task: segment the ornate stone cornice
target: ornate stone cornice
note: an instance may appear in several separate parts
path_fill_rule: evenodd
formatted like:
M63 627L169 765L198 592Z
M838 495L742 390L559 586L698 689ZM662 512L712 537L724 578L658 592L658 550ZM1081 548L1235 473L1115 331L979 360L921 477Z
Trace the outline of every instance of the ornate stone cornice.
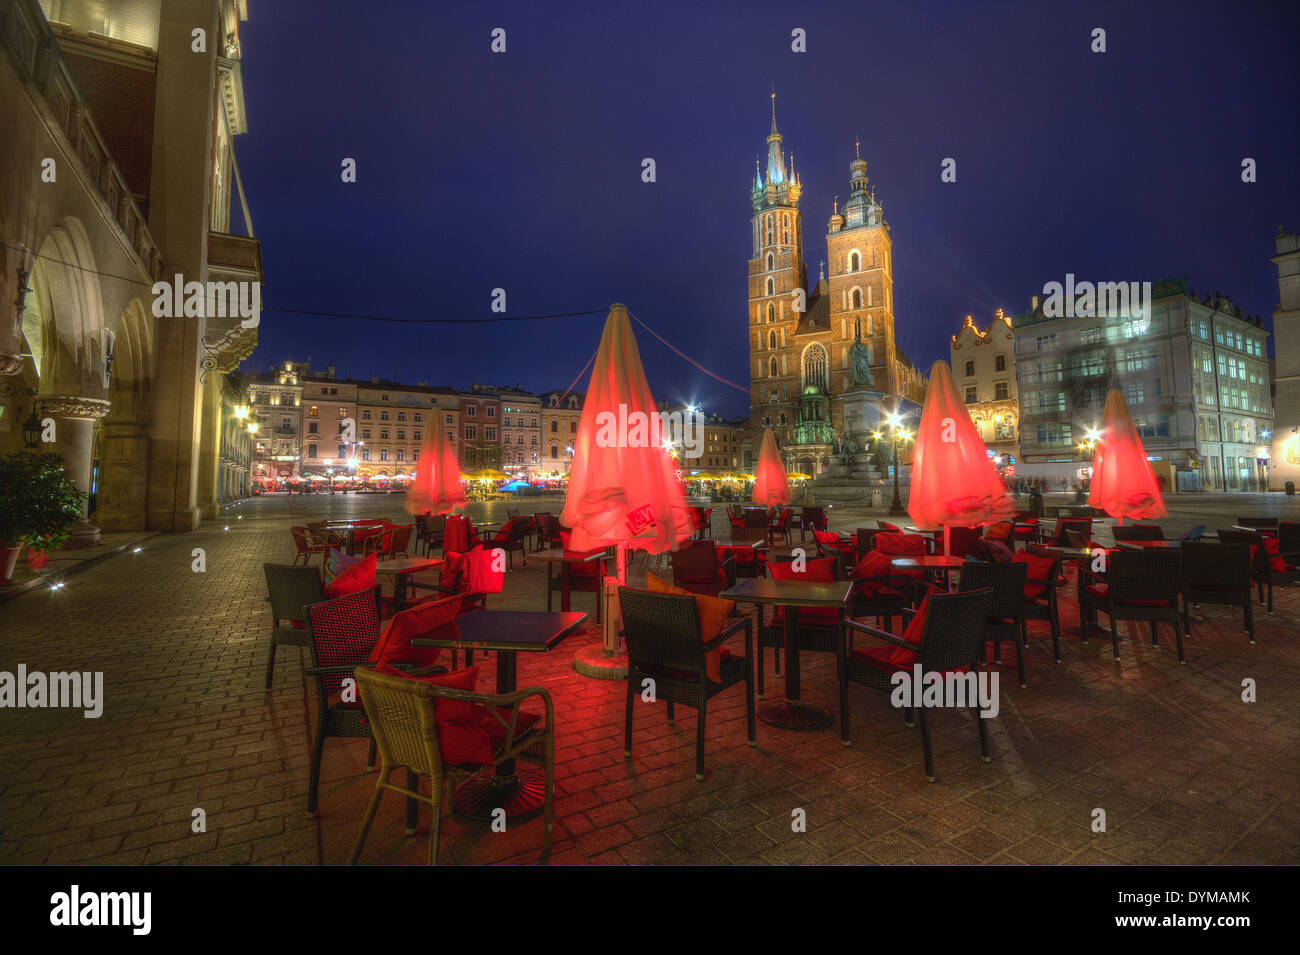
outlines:
M24 366L24 360L20 355L0 354L0 376L11 376L19 374L22 370Z
M95 420L106 416L111 408L110 400L70 395L37 396L36 402L39 414L43 417L68 418L90 420Z

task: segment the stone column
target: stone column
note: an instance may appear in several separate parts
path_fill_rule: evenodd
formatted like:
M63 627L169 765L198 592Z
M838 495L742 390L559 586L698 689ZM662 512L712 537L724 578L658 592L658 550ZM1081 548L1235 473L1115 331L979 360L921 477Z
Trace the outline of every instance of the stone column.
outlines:
M102 422L100 477L95 516L98 524L105 531L139 530L145 528L147 520L149 456L149 422L145 417L117 419L109 417Z
M221 511L218 496L218 473L220 466L221 420L222 402L222 375L219 369L208 373L207 379L203 384L203 394L200 414L201 420L199 451L199 467L198 504L202 517L209 519L216 518Z
M107 414L111 406L109 400L68 395L51 395L37 397L37 412L41 419L54 418L55 422L53 448L46 448L61 455L65 469L78 489L88 495L91 489L93 453L94 422ZM101 534L100 529L86 520L87 501L82 508L82 519L74 527L66 547L73 549L98 545Z

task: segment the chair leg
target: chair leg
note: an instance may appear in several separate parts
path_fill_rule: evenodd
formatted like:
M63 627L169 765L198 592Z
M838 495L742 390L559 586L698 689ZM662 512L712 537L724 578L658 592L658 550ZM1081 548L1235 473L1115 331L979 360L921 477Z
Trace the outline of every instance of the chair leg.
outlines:
M674 702L670 700L671 701L667 701L667 722L671 725L675 725L675 706Z
M913 708L909 706L904 708L904 723L906 727L910 728L914 725Z
M981 755L982 762L987 763L991 762L991 756L988 732L986 724L986 720L982 716L977 702L975 708L975 717L977 724L980 743Z
M440 831L444 805L448 803L447 794L448 787L444 784L438 787L438 793L430 793L434 800L430 828L430 838L428 864L436 867L440 844ZM450 777L445 780L449 782Z
M1175 616L1174 623L1179 663L1185 665L1186 662L1184 653L1183 638L1182 630L1177 616Z
M701 701L698 713L696 751L696 781L704 781L704 759L706 724L707 697Z
M313 746L307 812L314 813L317 808L317 799L325 732L324 722L326 718L322 713L321 723L318 727Z
M391 774L391 767L388 772L382 773L376 781L376 785L363 816L361 827L348 860L348 865L356 865L382 797L383 791L383 784Z
M760 697L764 696L765 690L764 685L765 681L764 672L764 648L762 643L760 633L760 638L758 642L756 655L757 661L757 668L758 694Z
M376 742L372 735L370 741L367 760L367 772L373 771L375 764L377 749Z
M277 645L273 638L270 646L267 664L265 687L267 690L271 689L273 680L273 671Z
M630 676L627 682L627 688L625 710L625 739L624 754L626 758L631 756L633 722L634 690Z
M1153 647L1158 647L1158 625L1157 621L1153 620L1150 623L1151 642Z
M544 764L544 797L543 820L544 831L543 850L543 858L549 857L552 846L554 822L553 817L554 787L554 744L552 735L547 742Z
M1061 657L1060 652L1060 644L1061 630L1059 612L1054 604L1050 613L1050 622L1054 651L1054 655L1057 662L1060 662Z
M1117 630L1117 623L1114 617L1113 608L1108 613L1113 646L1114 657L1117 662L1120 658Z
M1249 637L1249 641L1252 646L1256 644L1253 626L1253 615L1251 602L1247 596L1244 607L1245 627ZM1188 632L1190 636L1190 628Z
M934 770L932 742L926 707L919 707L919 719L921 730L926 777L929 782L934 783L936 778Z
M1022 689L1027 688L1027 682L1024 655L1024 650L1018 645L1016 645L1017 666L1020 685ZM1013 645L1016 642L1012 641Z

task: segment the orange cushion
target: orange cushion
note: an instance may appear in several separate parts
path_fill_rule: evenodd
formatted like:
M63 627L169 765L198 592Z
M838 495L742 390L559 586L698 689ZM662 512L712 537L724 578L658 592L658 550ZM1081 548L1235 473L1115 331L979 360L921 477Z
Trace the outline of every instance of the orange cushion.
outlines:
M695 593L676 586L665 581L651 573L647 572L647 591L651 593L664 593L694 597L696 604L702 642L707 642L717 637L721 632L735 605L734 601L708 595ZM717 648L705 654L707 677L714 682L721 682L720 669L723 648Z
M1014 523L1007 520L990 525L985 532L985 537L990 540L1005 541L1010 537L1014 529Z
M364 559L342 571L324 586L324 595L328 600L375 588L377 573L377 554L372 553Z

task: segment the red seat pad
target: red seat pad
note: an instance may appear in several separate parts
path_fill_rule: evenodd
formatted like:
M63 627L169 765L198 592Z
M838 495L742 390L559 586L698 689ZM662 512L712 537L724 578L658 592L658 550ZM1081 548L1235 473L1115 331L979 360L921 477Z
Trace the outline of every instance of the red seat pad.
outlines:
M1046 584L1034 583L1025 583L1023 591L1024 597L1028 599L1035 599L1041 596L1047 592L1047 588Z
M893 557L918 557L927 555L926 539L923 535L890 532L876 534L873 540L873 549Z
M857 648L850 652L850 658L888 672L899 671L910 671L918 659L918 652L928 610L928 594L914 615L901 638L918 649L910 649L890 644L869 648ZM962 667L946 672L965 672L968 668Z
M377 574L377 554L372 554L344 570L324 586L324 595L328 600L349 595L360 591L374 588Z
M1135 600L1116 601L1120 606L1142 606L1166 608L1176 607L1177 601L1145 600ZM1085 589L1088 594L1101 599L1106 599L1108 592L1108 584L1101 583L1087 586Z
M863 581L859 581L854 584L854 592L859 595L870 598L902 598L902 592L884 583Z
M494 763L492 737L481 721L491 718L482 705L475 702L437 698L434 703L439 745L443 761L448 764L459 765L466 764L488 766ZM450 688L472 691L476 689L479 668L475 666L445 674L414 677L380 662L375 668L380 672Z
M372 651L370 658L371 663L387 663L410 662L419 667L431 666L436 663L441 653L440 648L411 646L411 639L438 628L455 618L461 609L462 598L459 594L434 600L424 601L398 613L389 621Z

